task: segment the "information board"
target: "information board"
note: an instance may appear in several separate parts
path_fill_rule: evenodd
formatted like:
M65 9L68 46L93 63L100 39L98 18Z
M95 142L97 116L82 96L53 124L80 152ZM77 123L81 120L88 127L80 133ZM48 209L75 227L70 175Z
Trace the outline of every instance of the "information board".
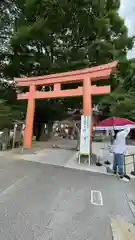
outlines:
M80 141L80 155L83 155L90 156L90 124L91 118L90 116L86 116L82 115L81 118L81 126Z

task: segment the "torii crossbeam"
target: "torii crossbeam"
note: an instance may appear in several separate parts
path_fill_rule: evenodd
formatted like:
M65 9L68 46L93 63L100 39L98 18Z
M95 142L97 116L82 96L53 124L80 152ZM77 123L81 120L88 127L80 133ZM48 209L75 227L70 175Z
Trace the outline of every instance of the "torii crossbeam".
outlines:
M28 101L26 120L26 124L24 136L24 148L31 148L32 144L33 126L35 107L35 100L38 99L59 98L66 97L70 97L83 96L83 114L86 116L92 116L92 95L97 95L106 94L110 93L110 86L100 86L92 85L92 81L99 80L108 79L110 75L116 68L118 62L114 60L114 62L107 64L95 67L87 68L85 69L62 73L42 76L23 78L15 78L15 82L17 87L29 87L29 92L17 94L18 100L22 100L27 99ZM61 84L70 83L75 83L77 82L83 82L83 87L79 87L75 89L61 90ZM37 86L53 86L53 91L45 92L41 92L37 90ZM91 124L90 136L92 137L92 122Z

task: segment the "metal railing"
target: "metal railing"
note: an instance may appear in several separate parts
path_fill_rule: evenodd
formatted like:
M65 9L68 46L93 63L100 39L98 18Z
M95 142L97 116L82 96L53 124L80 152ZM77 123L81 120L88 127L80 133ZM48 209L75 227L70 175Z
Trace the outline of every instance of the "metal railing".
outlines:
M133 167L133 171L131 171L131 175L135 176L135 153L130 154L124 155L124 171L126 175L127 171L126 166L131 165L132 163ZM128 157L132 157L132 161L127 163L126 162L126 158Z

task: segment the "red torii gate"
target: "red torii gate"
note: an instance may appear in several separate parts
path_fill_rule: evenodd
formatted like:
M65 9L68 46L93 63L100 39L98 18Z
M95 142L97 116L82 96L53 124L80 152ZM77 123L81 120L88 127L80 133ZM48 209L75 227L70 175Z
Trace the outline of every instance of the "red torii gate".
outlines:
M29 92L17 94L18 100L22 100L27 99L28 101L26 120L26 126L24 136L24 148L31 148L32 144L33 124L35 108L35 100L38 99L59 98L64 97L70 97L83 96L83 114L86 116L92 116L92 95L97 95L110 93L110 86L101 86L91 85L92 81L96 80L100 80L107 79L110 75L116 68L118 62L114 60L114 62L107 64L99 66L68 72L56 74L53 74L42 76L23 78L15 78L15 82L17 87L29 87ZM75 89L61 90L61 84L70 83L75 83L78 82L83 82L83 87L79 87ZM53 91L45 92L40 92L35 89L39 86L48 86L46 85L53 86ZM91 125L90 135L92 138L92 123Z

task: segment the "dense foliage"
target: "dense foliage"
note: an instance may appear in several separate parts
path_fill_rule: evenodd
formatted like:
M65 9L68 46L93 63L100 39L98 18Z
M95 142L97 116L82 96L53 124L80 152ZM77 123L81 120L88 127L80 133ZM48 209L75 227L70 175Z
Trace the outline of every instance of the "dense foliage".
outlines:
M117 87L111 94L107 96L103 99L101 108L102 108L104 116L116 116L125 117L133 120L134 122L135 120L135 109L134 105L135 99L135 59L131 59L133 60L129 60L122 63L121 64L118 70L118 74L117 78L119 78L119 83Z
M94 97L94 103L100 103L105 116L112 114L129 117L135 120L135 114L133 110L134 89L134 85L135 60L127 61L127 50L132 49L134 38L128 37L128 32L123 20L119 15L118 11L120 4L120 0L74 0L70 1L66 0L21 0L17 1L7 0L0 2L0 8L2 13L0 19L0 77L3 83L3 78L8 81L13 80L14 77L25 76L33 76L46 74L66 71L107 63L116 59L120 61L119 67L116 73L112 75L109 82L113 91L111 95L105 98ZM61 110L69 107L78 108L82 105L80 97L74 99L50 100L37 103L37 111L42 113L35 117L43 121L47 118L50 119L55 116L62 117ZM23 103L21 110L19 109L20 103L16 103L16 89L11 86L9 91L9 84L3 86L2 82L2 91L9 92L6 96L0 94L0 98L5 100L0 103L0 109L6 108L8 119L11 119L9 112L12 110L12 118L22 114L19 113L23 110ZM41 105L45 111L44 118L41 109ZM8 100L9 96L12 96L13 101ZM130 114L128 108L132 108L132 114ZM52 106L57 104L57 111ZM3 115L0 110L0 120ZM119 109L120 104L123 107ZM110 102L108 105L108 97Z

